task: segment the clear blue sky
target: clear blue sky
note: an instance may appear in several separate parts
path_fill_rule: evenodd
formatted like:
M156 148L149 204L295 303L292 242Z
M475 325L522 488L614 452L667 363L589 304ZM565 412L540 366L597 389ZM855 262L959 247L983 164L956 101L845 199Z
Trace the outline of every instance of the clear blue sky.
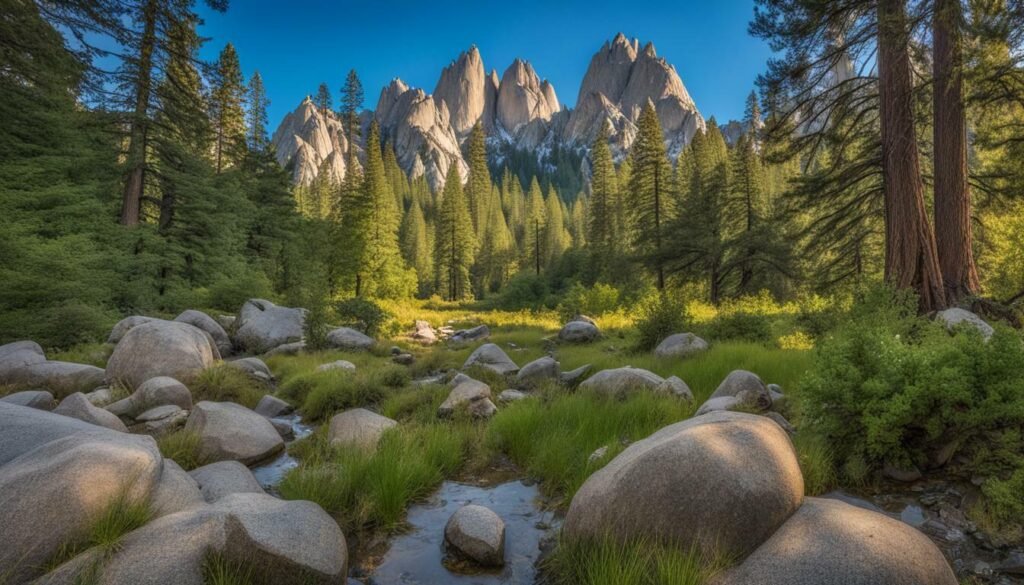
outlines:
M328 82L335 97L346 72L355 67L364 83L367 108L375 107L381 88L396 76L431 93L443 67L473 43L480 49L487 70L498 69L499 77L516 56L531 61L540 77L550 79L562 104L574 106L579 86L594 51L620 31L643 42L653 41L660 56L673 63L704 117L715 116L720 123L743 116L744 101L771 53L765 44L746 35L753 10L753 0L671 1L537 0L465 1L443 0L396 0L365 2L319 0L233 0L226 15L202 10L205 23L200 33L209 38L203 56L212 59L228 40L236 45L246 77L258 69L263 76L272 102L269 114L271 129L308 94L314 93L321 81Z

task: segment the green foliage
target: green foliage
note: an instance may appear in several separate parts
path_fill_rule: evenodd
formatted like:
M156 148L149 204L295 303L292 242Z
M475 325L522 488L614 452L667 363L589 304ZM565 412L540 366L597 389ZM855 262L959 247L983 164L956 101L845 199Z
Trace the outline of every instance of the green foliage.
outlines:
M659 293L648 297L636 308L637 316L635 324L639 334L636 344L637 351L649 351L653 349L663 340L670 335L686 331L687 322L685 306L680 298L674 297L667 293Z
M372 301L364 298L356 297L335 303L335 314L346 325L361 331L372 337L380 334L388 321L392 318L391 314Z
M558 311L563 320L567 320L577 315L600 316L617 310L620 305L620 291L613 286L599 283L591 287L586 287L577 282L567 290L558 306Z
M635 251L651 269L657 281L658 288L663 289L665 284L664 249L668 239L667 223L675 214L675 199L672 168L666 152L663 134L657 115L652 104L648 103L641 114L638 124L637 138L632 148L632 172L630 176L628 197L626 203L632 214L632 229Z
M709 582L714 576L730 564L726 559L709 557L697 550L660 545L641 540L624 543L608 537L592 541L571 541L564 539L560 541L554 555L544 565L549 570L556 585L702 585Z
M279 394L284 397L302 405L302 412L307 419L314 421L325 420L337 412L351 408L372 406L379 403L391 394L409 383L410 377L407 368L397 365L389 364L379 368L360 368L355 371L338 369L300 374L287 379L282 385Z
M513 277L495 301L496 306L504 310L537 309L545 308L550 299L550 296L547 279L530 271L523 271Z
M195 401L206 400L220 402L234 402L253 409L262 397L269 392L266 385L250 376L242 369L225 364L222 364L202 370L189 386Z
M715 342L720 341L744 341L764 343L772 341L771 321L765 316L752 313L736 312L737 313L721 314L705 327L705 332L709 341Z
M824 438L809 431L800 431L793 439L794 447L796 451L800 467L804 478L805 494L809 496L816 496L830 491L837 483L836 471L832 448Z
M1024 525L1024 466L1021 466L1005 479L989 479L982 487L983 492L987 499L986 506L993 517L1000 525L1015 527L1019 531Z
M89 546L97 546L105 550L112 550L124 535L146 524L152 516L152 511L146 498L132 498L125 494L114 501L94 520L90 528Z
M248 299L272 297L270 281L264 273L256 271L250 271L228 278L222 278L215 281L209 286L208 292L209 304L213 308L233 314L239 311L242 306Z
M477 245L469 208L463 192L457 166L453 164L447 176L436 223L435 238L434 263L437 274L437 289L446 300L461 300L471 297L470 269L474 261Z
M163 457L174 461L187 471L200 467L207 463L199 454L200 437L196 433L180 430L157 438L157 445Z

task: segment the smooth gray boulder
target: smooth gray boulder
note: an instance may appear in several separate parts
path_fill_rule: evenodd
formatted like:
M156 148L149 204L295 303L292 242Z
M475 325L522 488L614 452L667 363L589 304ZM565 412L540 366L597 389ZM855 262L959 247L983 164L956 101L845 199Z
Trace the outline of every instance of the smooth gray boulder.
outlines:
M325 363L318 366L315 370L317 372L321 372L337 370L350 371L355 371L356 367L352 362L345 360L336 360L336 361Z
M13 371L23 367L46 361L45 353L37 342L27 340L0 345L0 384L7 384Z
M561 372L560 363L550 356L545 356L531 362L523 366L516 375L516 382L518 386L525 388L534 388L546 381L558 381Z
M476 419L488 419L498 412L497 406L488 398L470 401L466 406L466 410L469 415Z
M75 584L77 574L90 567L96 567L96 581L105 585L205 585L203 567L211 554L216 554L227 562L251 569L262 581L284 585L335 584L343 581L347 572L347 543L336 522L317 505L307 501L283 501L266 494L244 493L228 495L212 504L201 505L157 519L125 536L114 553L101 558L102 552L94 549L75 557L39 581L40 585Z
M776 423L791 436L796 434L796 430L788 420L784 416L779 413L774 411L770 411L762 415L772 420Z
M564 342L573 343L588 343L597 340L600 336L600 332L597 326L591 321L575 320L567 323L563 326L558 335L558 339Z
M268 418L268 420L284 441L288 442L295 439L295 431L291 421L281 418Z
M12 393L6 396L0 397L0 401L21 406L38 409L46 411L51 411L57 406L57 402L50 392L43 390L31 390Z
M490 403L491 389L487 384L460 374L450 383L453 387L449 395L438 409L438 416L444 418L452 416L456 411L462 408L470 408L472 403L486 400ZM485 407L478 407L478 409L489 410Z
M586 481L573 498L563 526L563 536L572 539L599 539L608 536L624 542L639 538L686 548L694 547L705 553L741 557L758 547L793 514L803 501L804 484L797 458L788 436L778 425L760 416L731 412L717 412L672 424L629 446Z
M945 326L948 331L953 332L960 324L965 324L977 330L986 341L994 334L994 328L976 314L961 308L952 308L937 312L936 320Z
M185 431L196 433L199 437L199 455L205 461L213 462L227 460L235 460L248 465L260 462L281 451L284 447L284 442L271 423L264 417L240 405L228 402L215 402L203 401L196 404L192 410L185 426Z
M205 501L196 481L173 460L164 458L160 479L154 490L150 504L150 508L153 514L153 519L172 514L204 504Z
M272 349L264 353L264 357L271 357L275 355L297 355L305 350L305 341L298 341L296 342L283 344Z
M232 354L232 343L226 331L220 324L207 314L196 310L185 310L174 319L175 321L189 324L205 332L211 336L219 351L222 357Z
M104 384L105 373L103 369L90 365L58 361L46 361L20 367L8 372L8 383L18 387L23 387L48 390L58 399L77 392L89 392Z
M375 342L372 338L354 329L347 327L340 327L330 331L327 336L329 346L337 349L348 350L366 350L373 346Z
M182 383L176 379L166 376L158 376L146 380L140 384L132 394L125 398L107 406L106 409L116 415L133 418L142 413L158 406L169 405L175 405L184 410L190 410L193 405L191 391Z
M118 382L133 390L146 381L156 377L165 376L188 383L203 370L211 366L220 359L219 351L205 332L189 324L169 321L151 321L132 328L116 346L107 363L106 378L109 383Z
M234 338L235 345L246 351L254 353L263 353L285 344L301 341L303 334L303 327L305 315L304 309L282 307L264 299L250 299L243 304L234 325L235 329Z
M53 414L52 412L17 405L0 401L0 467L25 453L52 441L81 432L112 432L77 419Z
M490 370L500 375L505 375L514 374L520 370L518 366L498 345L491 343L487 343L482 345L473 351L462 366L462 370L466 370L472 367L482 367Z
M157 438L170 434L184 427L190 412L173 405L166 405L151 409L142 414L128 429L132 433L148 435Z
M505 523L497 514L484 506L469 504L458 509L450 518L444 530L446 544L463 556L483 566L491 566L495 567L504 565L505 540Z
M380 439L387 430L398 425L397 421L362 408L355 408L337 414L331 417L328 434L328 440L332 446L352 446L365 449L375 449Z
M699 407L694 416L699 416L717 411L747 411L746 404L736 397L732 396L722 396L715 398L709 398Z
M569 388L574 388L590 373L593 368L591 364L587 364L577 368L566 372L562 372L559 376L559 383Z
M693 401L692 391L682 380L674 376L666 379L647 370L626 366L626 367L603 370L584 380L579 386L580 390L613 395L623 395L638 391L649 391L674 395L688 401Z
M268 418L273 418L291 413L294 409L291 405L281 399L269 394L265 394L260 400L254 409L254 412Z
M670 336L661 341L655 350L655 355L664 358L684 358L692 356L702 352L708 349L708 343L701 338L691 333L677 333Z
M4 545L0 547L0 574L13 583L23 583L40 574L40 568L64 547L85 541L97 517L119 501L139 502L149 497L162 472L162 458L152 438L116 432L82 422L87 429L45 442L20 454L0 467L0 519ZM11 405L6 408L26 411L39 422L67 427L59 420L66 418L55 414ZM2 434L10 432L4 427Z
M490 331L488 325L480 325L471 328L457 331L449 337L449 342L458 344L471 342L486 339L490 337Z
M499 394L498 401L502 403L507 403L514 402L528 398L529 395L521 391L513 389L506 389Z
M189 472L190 476L197 484L204 500L209 503L213 503L228 495L236 493L265 493L263 489L249 468L237 461L220 461L200 467Z
M743 370L735 370L730 372L711 395L708 400L725 397L735 397L744 407L757 411L765 411L771 408L772 400L768 388L756 374Z
M149 409L135 417L135 422L148 422L162 420L186 411L176 404L166 404Z
M807 498L799 509L769 538L740 564L712 580L713 585L748 585L754 583L769 585L957 585L958 580L940 551L925 534L904 523L884 515L833 499Z
M108 387L104 387L85 394L86 398L95 406L102 408L104 408L115 401L115 396L113 391Z
M118 344L124 336L133 328L139 325L153 321L162 321L162 319L137 315L127 317L119 321L113 328L107 339L107 343L112 344Z
M255 379L269 384L274 382L274 377L270 369L262 359L255 357L247 357L224 362L226 366L238 369L243 371L251 377Z
M128 429L122 421L114 414L93 405L80 391L63 399L53 412L57 414L74 418L116 431L127 433Z

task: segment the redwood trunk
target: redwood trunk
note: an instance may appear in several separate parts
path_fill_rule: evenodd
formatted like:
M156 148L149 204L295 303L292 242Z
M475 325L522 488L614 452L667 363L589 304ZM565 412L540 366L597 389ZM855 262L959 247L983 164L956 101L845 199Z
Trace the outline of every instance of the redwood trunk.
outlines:
M977 294L980 288L972 246L971 195L968 183L966 124L962 91L962 46L960 30L961 11L960 0L936 0L935 15L933 21L934 131L934 196L935 236L938 256L947 302L953 305L964 297Z
M920 310L926 312L944 308L945 301L934 236L928 221L913 116L912 78L904 0L878 0L878 61L886 232L885 277L893 285L900 289L912 288L919 294Z
M143 10L143 33L141 38L137 80L135 90L135 105L131 123L127 161L127 166L120 221L121 225L134 226L140 223L141 206L145 177L148 119L148 111L152 82L153 56L156 40L157 0L148 0Z

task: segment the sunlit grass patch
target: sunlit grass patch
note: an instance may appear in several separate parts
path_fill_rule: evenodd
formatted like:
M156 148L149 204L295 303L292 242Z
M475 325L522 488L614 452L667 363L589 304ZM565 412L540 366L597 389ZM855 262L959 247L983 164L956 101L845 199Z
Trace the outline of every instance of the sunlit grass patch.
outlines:
M311 421L324 421L336 412L351 408L377 405L399 389L409 384L411 377L406 367L384 362L381 366L374 368L364 367L353 371L342 369L333 369L321 372L314 371L293 376L281 385L279 393L282 397L299 405L304 416Z
M559 542L556 551L543 567L555 585L703 585L730 564L726 559L704 555L696 549L661 545L641 540L625 543L609 538L593 541L575 542L564 539Z
M157 444L161 454L164 458L173 460L186 471L194 469L207 463L199 454L200 438L197 433L179 430L157 438Z
M586 393L569 394L558 390L550 390L545 397L517 402L502 408L488 425L486 441L489 448L506 454L529 475L541 479L544 492L549 495L563 497L565 505L588 477L621 450L624 441L636 441L671 423L684 419L692 414L694 407L677 398L649 393L637 393L623 400ZM592 462L588 460L591 454L600 447L609 447L605 458Z
M437 420L437 410L451 392L451 388L445 385L434 384L414 386L389 396L380 406L381 414L390 418L403 422L409 421L427 424Z
M189 386L195 401L206 400L220 402L234 402L253 409L262 397L271 391L267 385L255 379L243 370L223 364L203 370Z

